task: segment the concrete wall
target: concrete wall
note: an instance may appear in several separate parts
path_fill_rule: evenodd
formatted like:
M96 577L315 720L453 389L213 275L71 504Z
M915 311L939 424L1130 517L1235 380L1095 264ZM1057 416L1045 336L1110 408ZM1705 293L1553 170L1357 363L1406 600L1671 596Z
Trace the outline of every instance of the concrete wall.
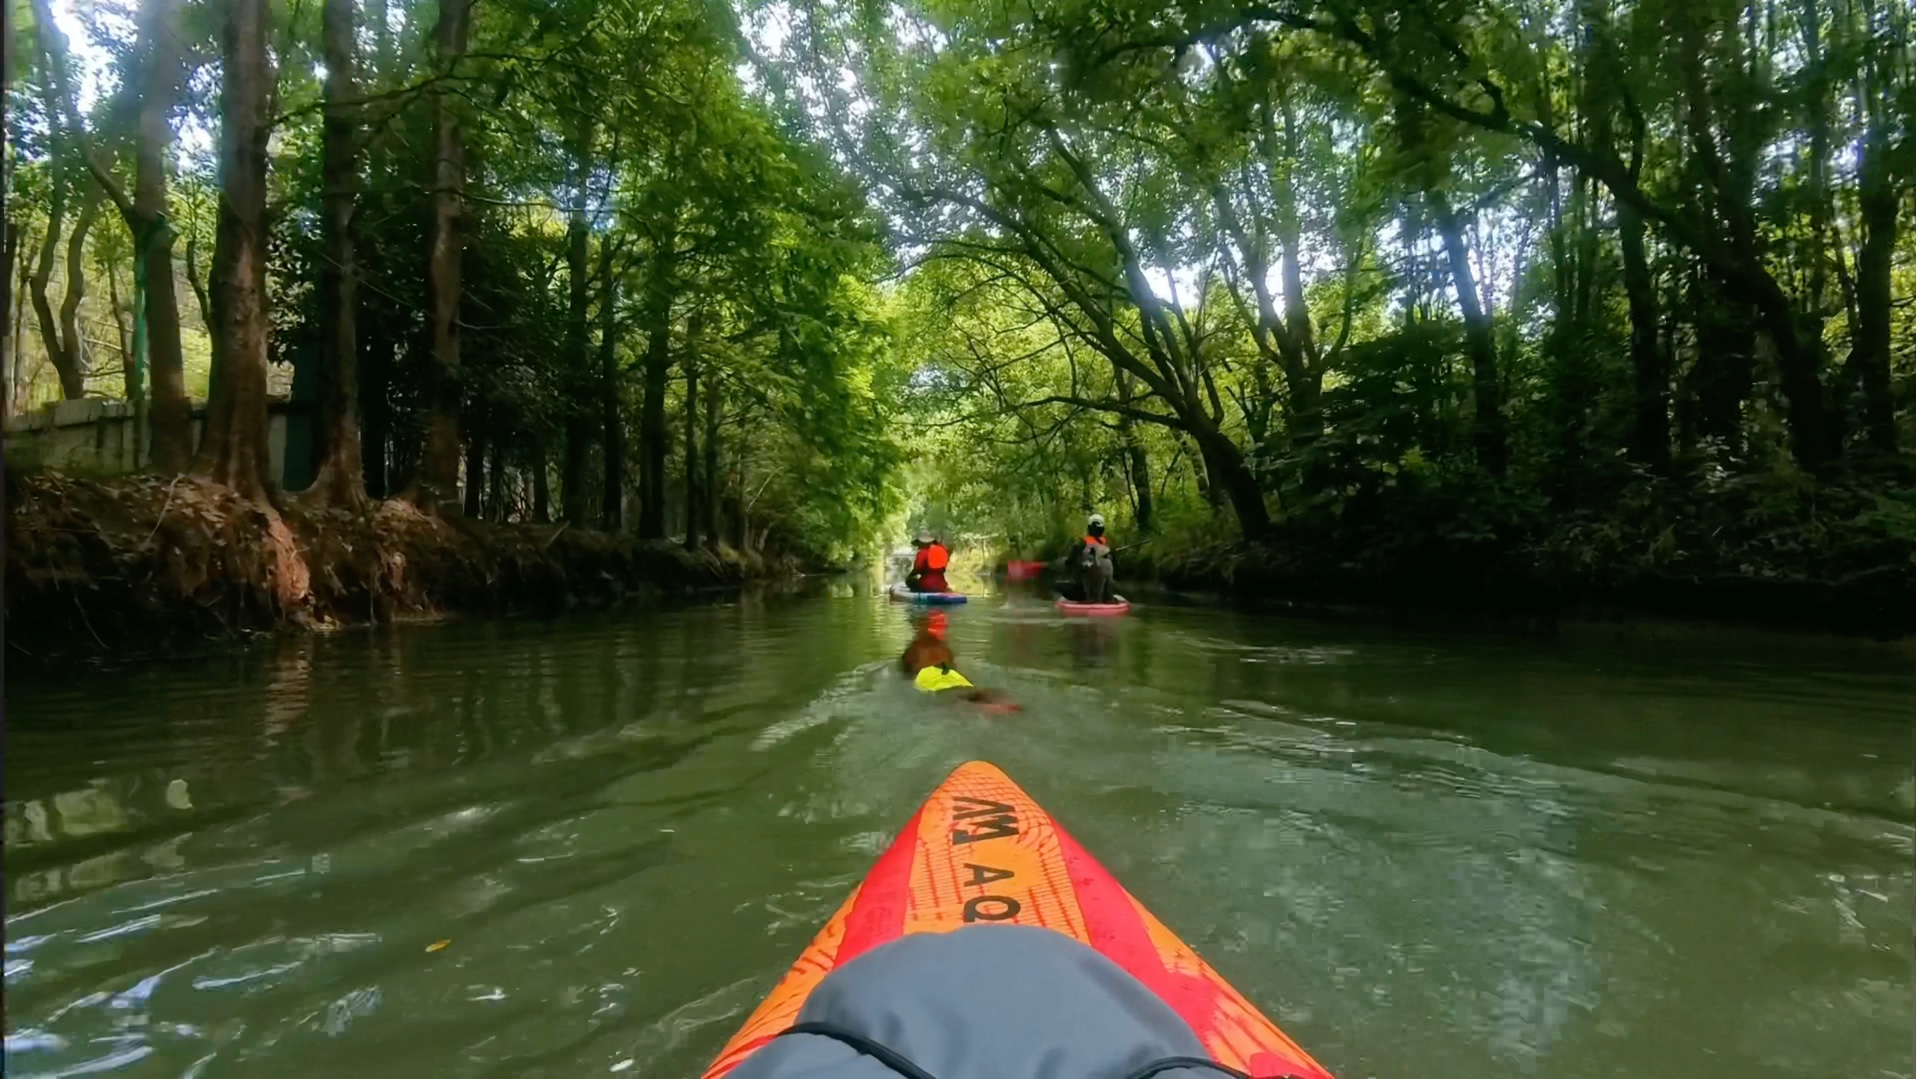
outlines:
M148 461L150 437L145 429L137 431L131 405L123 400L86 399L49 403L33 413L5 417L4 446L9 460L25 460L64 471L87 474L106 475L134 472ZM289 424L306 422L305 409L297 409L282 399L270 399L268 437L271 479L284 483ZM194 442L197 446L205 422L205 401L192 402Z

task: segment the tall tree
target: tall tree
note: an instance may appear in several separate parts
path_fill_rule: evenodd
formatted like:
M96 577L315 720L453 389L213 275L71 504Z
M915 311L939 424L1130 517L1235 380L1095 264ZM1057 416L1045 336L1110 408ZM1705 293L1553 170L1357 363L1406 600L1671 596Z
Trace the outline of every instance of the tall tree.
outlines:
M185 383L181 335L172 265L172 230L166 216L167 152L174 136L168 116L183 82L179 41L179 0L146 0L141 6L131 77L122 84L137 92L134 192L130 197L92 146L78 114L67 73L69 64L65 37L54 22L48 0L33 0L36 27L50 75L49 122L61 125L69 152L77 156L115 205L134 240L139 271L136 283L136 337L144 343L152 380L151 467L161 474L183 470L192 452L191 418Z
M87 291L85 260L87 240L100 214L102 200L97 191L90 191L83 198L79 216L68 238L65 262L65 293L60 310L60 350L67 361L62 371L63 384L71 373L73 382L66 395L70 400L84 394L84 378L89 373L84 338L79 325L79 310Z
M322 459L311 490L330 503L356 509L366 501L358 410L357 260L354 231L360 185L358 164L361 138L357 112L357 54L354 0L324 0L322 15L323 50L326 70L322 152L323 236L326 255L321 268L322 382Z
M666 532L666 469L669 446L666 406L666 392L671 366L672 313L676 299L675 264L680 207L676 195L667 196L653 220L645 300L647 343L644 355L640 429L640 517L638 532L642 539L663 539Z
M193 450L192 425L185 379L182 336L172 259L174 233L167 217L168 150L174 139L169 117L184 80L179 41L180 0L145 0L141 7L140 37L141 71L133 193L130 200L102 180L131 233L140 272L136 285L136 338L143 338L145 357L136 344L135 363L145 363L151 380L151 466L158 473L183 471Z
M427 271L427 302L430 331L430 358L422 404L423 443L418 464L418 497L425 505L436 506L456 497L461 449L460 418L465 392L460 353L461 263L464 246L462 222L466 176L464 140L458 90L450 81L468 46L473 0L442 0L434 33L436 57L442 81L429 95L432 112L430 190L431 219Z
M1872 0L1861 3L1867 26L1873 29L1880 19L1887 32L1869 36L1855 79L1854 92L1863 126L1857 188L1860 246L1856 256L1855 317L1850 363L1864 392L1863 424L1869 448L1880 454L1894 454L1899 446L1891 358L1894 259L1903 219L1901 209L1916 177L1916 74L1911 67L1911 16L1905 5L1887 4L1880 13Z
M11 323L14 309L14 279L23 244L25 228L9 214L0 220L0 229L4 229L4 239L0 241L0 273L5 274L0 279L0 320L6 323L0 326L0 396L0 412L11 413L14 405L10 391L18 358L14 348L14 336Z
M59 378L63 398L78 399L84 392L83 374L79 369L77 356L68 355L49 294L52 273L59 254L59 243L66 218L67 197L64 186L56 182L51 198L46 230L28 282L28 290L37 320L44 349Z
M715 378L708 378L702 398L704 413L704 431L702 443L703 461L701 469L703 480L699 487L700 501L698 512L701 532L714 547L722 541L720 501L721 497L720 463L722 454L720 437L723 402L722 384Z
M575 114L568 139L569 171L566 249L568 296L564 361L569 390L564 422L565 443L562 488L565 518L573 524L585 524L592 518L588 474L593 439L589 405L589 310L590 288L588 202L595 129L590 114L581 109Z
M617 531L624 525L625 478L624 389L619 354L619 276L615 268L616 249L610 242L601 241L599 277L601 283L600 330L596 392L601 404L600 426L603 455L601 502L601 524L606 530Z
M1431 121L1422 102L1400 97L1395 116L1413 176L1442 244L1445 263L1462 318L1467 349L1471 361L1474 410L1472 426L1477 462L1494 476L1504 476L1508 462L1508 434L1502 407L1502 393L1492 318L1473 268L1464 215L1453 207L1448 191L1454 184L1451 165L1432 144Z
M212 271L213 332L219 340L222 368L209 402L206 431L196 466L202 474L248 497L262 497L268 492L267 391L268 338L267 297L267 156L275 73L267 50L269 0L229 0L221 35L222 84L219 153L221 194Z
M700 418L700 350L702 343L703 312L695 312L690 322L683 361L685 388L683 411L683 436L685 548L696 551L701 545L701 466L698 437Z

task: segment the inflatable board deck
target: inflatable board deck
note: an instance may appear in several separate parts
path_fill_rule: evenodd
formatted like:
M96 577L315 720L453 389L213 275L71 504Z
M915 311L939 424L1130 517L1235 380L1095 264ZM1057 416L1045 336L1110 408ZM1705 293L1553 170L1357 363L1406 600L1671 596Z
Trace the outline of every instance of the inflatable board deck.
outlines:
M1126 614L1132 606L1123 596L1115 596L1112 602L1104 603L1089 603L1070 600L1062 597L1058 598L1055 605L1060 612L1073 615L1098 616L1116 616Z
M1211 1061L1257 1078L1331 1079L1328 1073L1142 905L1007 775L991 764L974 761L957 768L933 793L707 1070L703 1079L721 1079L793 1028L808 999L837 970L896 941L892 956L918 946L905 938L963 930L981 945L1015 939L972 927L993 924L1038 927L1090 947L1128 974L1186 1023ZM960 1005L937 1004L920 1012L952 1015L951 1029L937 1031L920 1044L949 1043L969 1036ZM961 979L934 968L920 982L930 994ZM832 999L839 1001L853 976L847 975Z
M891 587L889 594L892 599L896 601L924 604L938 604L945 605L966 603L968 599L966 594L954 592L915 592L903 584L898 584Z

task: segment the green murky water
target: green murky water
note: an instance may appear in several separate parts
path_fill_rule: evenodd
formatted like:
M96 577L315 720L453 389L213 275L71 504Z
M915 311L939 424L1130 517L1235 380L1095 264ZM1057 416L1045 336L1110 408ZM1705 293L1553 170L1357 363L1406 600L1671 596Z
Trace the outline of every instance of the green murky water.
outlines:
M1033 792L1148 904L1342 1078L1910 1076L1912 1040L1912 690L1906 657L1769 645L1601 644L1436 634L1159 606L1114 623L1063 622L1035 599L988 599L950 614L960 669L1023 700L1023 716L979 718L921 699L893 671L909 630L902 610L840 586L835 596L562 621L409 628L297 641L238 657L10 684L6 736L6 1074L468 1076L695 1075L941 775L968 757L992 759Z

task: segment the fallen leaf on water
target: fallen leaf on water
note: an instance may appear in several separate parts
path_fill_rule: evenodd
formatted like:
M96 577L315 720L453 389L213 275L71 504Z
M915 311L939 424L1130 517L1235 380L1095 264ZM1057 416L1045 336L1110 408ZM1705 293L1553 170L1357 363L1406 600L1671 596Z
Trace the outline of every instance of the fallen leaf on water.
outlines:
M441 939L427 946L425 950L429 953L441 951L449 946L451 942L450 939Z

